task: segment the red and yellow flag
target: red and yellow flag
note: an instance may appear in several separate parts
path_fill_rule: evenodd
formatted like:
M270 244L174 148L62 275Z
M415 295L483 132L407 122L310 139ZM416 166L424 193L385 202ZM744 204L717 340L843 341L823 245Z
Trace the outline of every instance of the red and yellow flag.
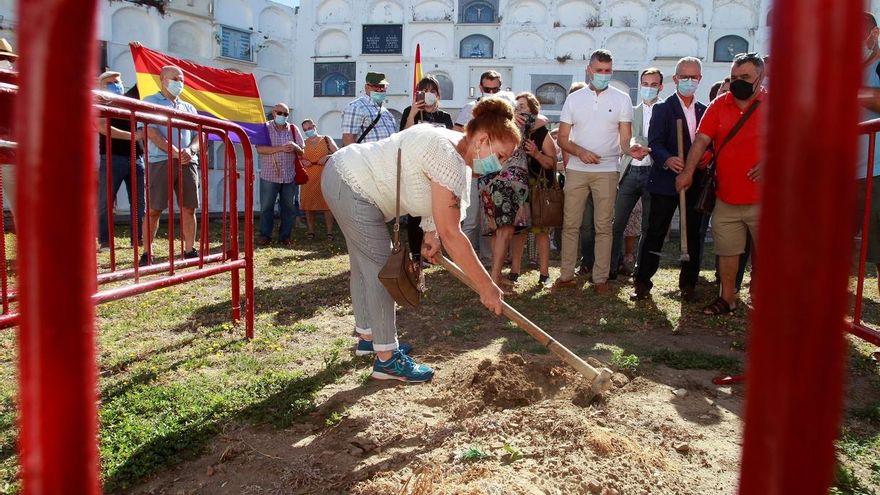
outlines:
M185 78L185 86L181 98L193 105L200 114L234 122L243 128L253 145L270 145L265 123L266 119L254 75L198 65L188 61L171 57L132 43L130 47L134 62L140 97L144 98L161 90L160 74L162 66L175 65L183 71ZM237 141L233 134L229 137Z
M424 77L422 70L420 52L420 44L417 43L415 52L414 65L413 88L413 95L415 95L417 83Z

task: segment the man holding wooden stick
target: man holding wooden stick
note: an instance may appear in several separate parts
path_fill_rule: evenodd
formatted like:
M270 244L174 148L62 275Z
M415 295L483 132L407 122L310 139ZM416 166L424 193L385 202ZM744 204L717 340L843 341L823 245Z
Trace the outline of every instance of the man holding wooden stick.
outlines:
M703 245L702 215L694 209L699 191L693 189L685 194L683 210L675 185L676 176L684 169L685 163L683 157L687 155L693 142L697 128L706 109L705 105L696 101L695 92L702 78L701 61L693 57L685 57L678 61L673 79L678 90L662 102L655 105L649 127L649 145L653 162L647 188L651 198L646 237L641 243L634 292L630 299L641 300L649 298L653 284L651 280L658 268L664 241L677 207L686 217L687 223L682 233L683 239L679 284L682 300L692 302L696 297L695 287L698 279ZM695 171L697 183L702 179L703 169ZM678 122L681 122L681 142L679 138ZM703 167L708 163L708 156L701 161Z

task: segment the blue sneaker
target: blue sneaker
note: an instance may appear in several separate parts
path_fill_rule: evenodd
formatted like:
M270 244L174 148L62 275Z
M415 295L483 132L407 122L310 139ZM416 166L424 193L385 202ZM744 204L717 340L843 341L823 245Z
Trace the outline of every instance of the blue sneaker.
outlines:
M359 338L355 350L355 356L362 356L369 355L374 353L373 342ZM407 343L399 343L398 350L403 354L410 354L412 350L412 346Z
M388 361L383 362L377 359L374 363L372 374L372 378L383 380L398 380L406 382L416 383L429 381L433 376L434 372L432 368L424 365L418 364L409 356L398 351L396 351Z

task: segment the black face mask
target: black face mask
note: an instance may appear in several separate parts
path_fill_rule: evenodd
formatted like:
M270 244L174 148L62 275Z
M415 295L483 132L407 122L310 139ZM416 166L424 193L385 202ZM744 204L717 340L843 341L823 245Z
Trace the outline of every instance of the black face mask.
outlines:
M730 91L736 99L744 101L747 100L753 96L755 91L754 84L739 79L730 83Z

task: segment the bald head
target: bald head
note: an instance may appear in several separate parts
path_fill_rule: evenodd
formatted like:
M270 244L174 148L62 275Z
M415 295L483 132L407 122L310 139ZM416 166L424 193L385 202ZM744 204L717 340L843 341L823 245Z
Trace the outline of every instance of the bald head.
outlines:
M183 76L183 71L179 67L171 65L161 67L160 74L160 79L164 79L169 78L175 75Z
M183 89L184 79L184 72L177 66L170 65L162 67L160 74L161 91L169 99L174 100L180 95Z

